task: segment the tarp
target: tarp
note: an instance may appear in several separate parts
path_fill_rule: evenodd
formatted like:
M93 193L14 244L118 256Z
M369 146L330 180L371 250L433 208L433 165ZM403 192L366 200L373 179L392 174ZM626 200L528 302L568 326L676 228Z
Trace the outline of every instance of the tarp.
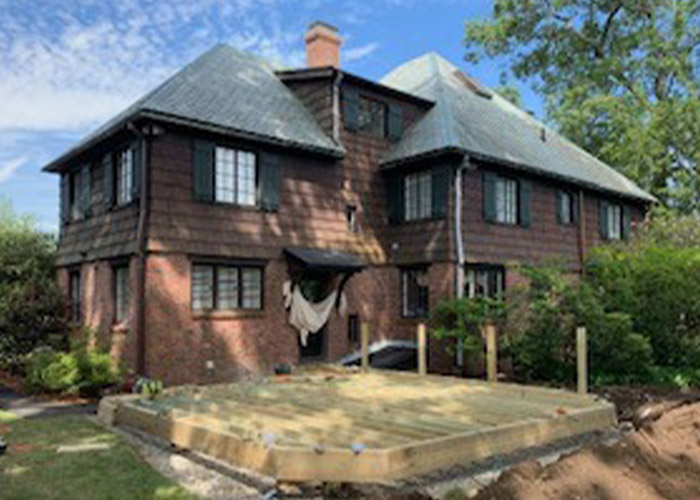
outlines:
M289 310L289 323L299 331L302 347L307 345L308 335L318 332L327 322L332 312L337 300L338 294L337 290L333 291L324 299L321 302L313 303L307 300L303 295L298 285L293 285L290 281L286 281L283 286L283 292L285 308ZM346 312L346 301L345 294L341 292L340 303L338 308L338 312L342 317Z

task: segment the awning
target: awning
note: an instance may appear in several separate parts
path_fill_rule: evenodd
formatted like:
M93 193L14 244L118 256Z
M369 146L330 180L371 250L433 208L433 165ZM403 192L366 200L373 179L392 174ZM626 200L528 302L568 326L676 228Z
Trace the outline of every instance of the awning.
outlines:
M360 271L366 267L366 264L362 258L357 255L336 250L326 250L303 248L285 248L285 253L301 262L307 267L325 271L351 273Z

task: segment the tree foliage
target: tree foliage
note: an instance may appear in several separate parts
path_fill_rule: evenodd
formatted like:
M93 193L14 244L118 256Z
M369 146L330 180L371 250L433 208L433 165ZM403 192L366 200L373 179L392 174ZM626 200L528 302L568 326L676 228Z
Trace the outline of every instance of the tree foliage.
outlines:
M466 24L467 60L507 57L514 77L532 82L535 90L545 97L547 117L569 138L634 180L675 210L689 212L700 207L699 173L700 162L700 71L697 64L700 57L700 0L495 0L492 19L471 21Z
M53 236L39 231L32 220L15 215L7 204L0 204L0 369L14 369L22 365L20 358L40 344L54 344L58 346L65 342L66 326L59 292L55 278L54 265L55 243Z

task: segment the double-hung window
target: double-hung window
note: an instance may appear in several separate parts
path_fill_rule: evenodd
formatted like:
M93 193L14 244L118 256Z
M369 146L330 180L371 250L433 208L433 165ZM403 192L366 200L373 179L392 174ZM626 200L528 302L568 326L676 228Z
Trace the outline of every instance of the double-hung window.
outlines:
M74 270L69 273L69 285L70 307L70 320L74 322L79 322L82 318L82 297L81 274L79 270Z
M116 266L113 268L114 290L114 322L118 324L126 321L129 317L129 298L130 294L129 285L129 266L125 264Z
M406 175L404 178L404 220L409 221L427 219L432 217L432 175L430 171Z
M215 193L215 201L248 206L255 206L257 202L256 188L257 184L256 154L250 152L222 147L215 147L215 173L214 177Z
M575 198L571 192L560 190L557 195L557 210L558 220L560 224L567 225L573 224L575 221L575 213L576 207L574 206Z
M411 268L403 269L401 277L402 281L402 315L405 317L424 317L428 315L429 306L428 267L419 267L417 268Z
M607 239L618 240L622 239L623 229L622 231L623 223L623 212L621 206L617 204L607 204L605 215L606 218L605 223L607 227Z
M192 307L194 311L223 310L233 310L240 309L257 310L262 309L262 268L257 266L228 265L218 264L194 263L192 270Z
M495 187L495 212L496 222L507 224L518 224L518 181L505 177L497 177Z
M116 155L116 197L117 205L121 206L129 204L133 201L134 178L134 156L135 152L133 148L128 148L120 151Z
M505 287L505 270L502 266L490 265L480 265L469 265L466 267L465 286L465 296L469 298L483 297L492 298L502 298Z

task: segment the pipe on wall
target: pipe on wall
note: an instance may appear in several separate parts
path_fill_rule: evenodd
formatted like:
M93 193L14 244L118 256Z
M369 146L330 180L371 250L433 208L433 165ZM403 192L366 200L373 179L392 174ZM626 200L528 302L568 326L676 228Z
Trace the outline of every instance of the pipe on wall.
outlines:
M464 162L460 163L457 168L454 177L454 205L453 210L454 218L453 225L456 256L455 279L455 296L458 300L464 297L465 281L464 273L465 257L464 242L462 228L462 214L463 194L462 192L464 163L468 161L465 157ZM463 367L464 363L464 356L463 341L458 341L455 360L458 367Z

